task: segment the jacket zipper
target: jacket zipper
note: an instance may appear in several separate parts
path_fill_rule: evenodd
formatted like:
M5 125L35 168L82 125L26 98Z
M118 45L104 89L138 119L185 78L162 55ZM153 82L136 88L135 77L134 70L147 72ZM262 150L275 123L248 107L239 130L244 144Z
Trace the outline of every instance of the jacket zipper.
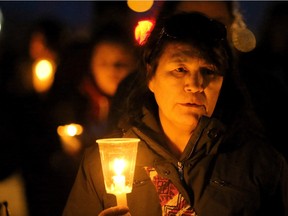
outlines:
M184 178L184 174L183 171L184 167L182 162L178 161L177 163L178 171L180 178L180 179L182 182Z

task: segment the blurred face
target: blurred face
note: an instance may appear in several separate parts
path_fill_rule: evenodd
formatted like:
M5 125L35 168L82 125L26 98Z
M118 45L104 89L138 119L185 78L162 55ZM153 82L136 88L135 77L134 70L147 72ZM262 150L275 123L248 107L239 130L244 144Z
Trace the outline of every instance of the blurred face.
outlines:
M223 79L216 67L198 56L196 49L195 51L190 45L179 43L171 43L166 46L161 57L155 74L149 82L149 88L154 94L157 103L159 107L159 115L162 126L168 125L193 130L196 126L200 117L204 115L210 117L212 114L216 105L223 81Z
M106 94L110 96L114 95L120 82L134 69L134 64L132 55L129 50L123 46L113 43L105 42L98 45L94 48L91 64L92 73L95 81L101 91Z

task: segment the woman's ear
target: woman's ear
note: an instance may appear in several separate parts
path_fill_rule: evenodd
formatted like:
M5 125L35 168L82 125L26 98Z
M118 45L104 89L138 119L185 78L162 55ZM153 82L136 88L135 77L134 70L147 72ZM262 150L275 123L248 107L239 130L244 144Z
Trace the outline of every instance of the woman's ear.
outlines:
M148 81L148 88L149 88L151 92L153 92L154 86L154 79L152 75L152 68L150 64L146 64L147 75Z

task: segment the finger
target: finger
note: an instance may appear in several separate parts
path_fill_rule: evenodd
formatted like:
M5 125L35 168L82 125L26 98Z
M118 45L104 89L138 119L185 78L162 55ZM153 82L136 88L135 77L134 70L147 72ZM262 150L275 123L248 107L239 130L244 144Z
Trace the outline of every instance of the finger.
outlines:
M100 213L98 216L116 216L123 215L127 214L127 216L131 214L127 213L129 212L129 208L126 206L113 206L115 207L111 207L106 209L101 212Z

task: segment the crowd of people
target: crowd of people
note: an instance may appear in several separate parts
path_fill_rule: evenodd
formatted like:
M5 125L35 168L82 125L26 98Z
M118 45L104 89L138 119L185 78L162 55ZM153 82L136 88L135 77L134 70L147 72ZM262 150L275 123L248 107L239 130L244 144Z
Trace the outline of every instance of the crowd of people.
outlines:
M26 53L16 58L9 51L1 52L1 122L0 197L0 202L7 200L12 214L16 216L87 215L117 215L127 213L133 215L166 215L181 212L186 215L211 215L216 212L220 215L288 215L287 178L288 147L285 143L285 127L279 125L279 121L286 122L285 108L288 91L285 62L287 47L287 2L275 3L263 24L255 49L246 53L239 51L233 44L232 35L246 22L236 1L164 1L156 17L156 25L143 47L135 43L133 32L120 22L106 22L87 38L73 38L67 27L57 20L38 20L32 27L27 40ZM108 135L112 137L137 137L141 139L136 168L135 182L139 182L128 196L128 207L115 206L114 197L106 193L103 186L100 162L95 140ZM35 61L43 58L53 61L55 72L52 85L43 92L36 92L33 83L33 68ZM57 127L72 123L81 125L84 131L76 137L80 147L71 150L72 141L63 142L57 133ZM161 194L168 187L173 189L170 194ZM1 196L1 185L7 189ZM160 188L157 182L165 184L165 188ZM18 191L6 188L15 188L15 180ZM91 160L96 162L90 167Z
M105 133L106 129L110 103L111 99L115 93L119 82L130 73L135 72L137 52L134 48L135 42L130 29L120 23L114 22L107 22L91 33L90 37L72 37L68 27L58 20L47 17L43 17L31 25L25 38L26 44L24 51L18 56L6 62L5 52L1 64L1 72L5 81L1 87L3 98L1 113L1 136L3 140L1 163L1 181L6 189L1 191L0 198L8 201L11 212L16 216L61 215L66 201L76 175L83 151L88 146L95 144L95 140ZM34 67L42 60L47 60L54 69L51 74L52 82L43 89L38 90L35 81L36 72ZM58 133L58 126L77 124L83 128L83 133L76 138L79 145L76 149L72 138L64 139ZM36 81L42 81L40 76Z

